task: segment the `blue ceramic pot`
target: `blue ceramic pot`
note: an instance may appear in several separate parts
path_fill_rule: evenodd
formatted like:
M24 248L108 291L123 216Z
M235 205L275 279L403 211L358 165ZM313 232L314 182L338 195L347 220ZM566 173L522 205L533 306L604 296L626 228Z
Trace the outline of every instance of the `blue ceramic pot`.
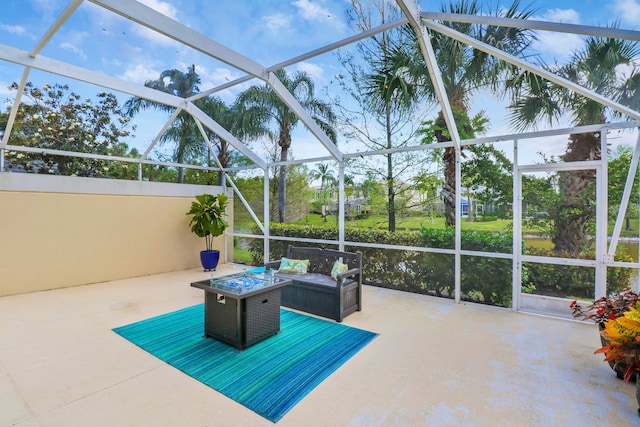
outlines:
M200 257L201 263L205 271L215 270L218 264L220 255L220 250L215 250L209 251L205 250L200 252Z

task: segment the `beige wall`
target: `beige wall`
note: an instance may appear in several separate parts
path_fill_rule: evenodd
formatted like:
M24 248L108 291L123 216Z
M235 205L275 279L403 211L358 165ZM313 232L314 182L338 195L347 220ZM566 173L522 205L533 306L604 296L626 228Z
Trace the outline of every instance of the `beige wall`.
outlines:
M191 233L188 227L189 217L185 215L195 194L221 192L221 187L214 187L45 176L29 176L22 174L0 173L0 296L59 288L196 267L200 266L199 251L204 249L204 241ZM219 237L214 244L221 252L221 262L225 260L224 237ZM69 186L73 187L75 192L69 192Z

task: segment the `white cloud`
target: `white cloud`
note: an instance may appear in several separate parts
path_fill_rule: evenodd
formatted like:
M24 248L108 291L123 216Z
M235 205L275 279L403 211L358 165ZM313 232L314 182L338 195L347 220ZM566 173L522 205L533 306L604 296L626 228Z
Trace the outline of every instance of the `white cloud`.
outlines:
M204 67L196 64L195 69L201 81L200 87L202 91L210 89L236 79L242 75L235 73L230 69L219 67L211 71ZM180 68L186 70L188 66L185 65Z
M201 82L199 86L200 92L204 92L234 80L244 75L243 73L234 72L234 70L228 68L218 67L211 70L205 67L195 64L196 72L200 78ZM247 86L246 82L245 84L233 86L232 88L222 91L212 94L225 102L229 104L234 103L237 94ZM186 71L190 64L182 63L176 68Z
M304 20L311 21L315 21L323 23L330 23L337 27L341 27L343 25L340 20L333 15L329 9L323 7L317 2L313 2L310 0L296 0L291 4L298 8L298 13Z
M145 66L141 64L128 64L124 72L116 77L135 83L142 84L148 80L153 80L158 78L161 72Z
M78 31L69 31L64 34L64 42L60 43L59 46L62 49L67 50L72 52L84 60L86 60L87 56L82 48L84 42L89 36L88 32Z
M542 17L543 20L546 20L556 22L574 24L580 24L580 17L579 13L573 9L560 9L556 8L554 9L548 9Z
M30 0L33 10L40 11L46 14L51 14L58 13L63 10L64 7L67 2L63 0Z
M541 54L546 63L551 63L557 61L561 63L565 62L571 57L572 53L583 46L583 38L579 35L567 33L559 33L547 31L540 31L538 34L538 39L532 43L532 48ZM573 9L554 9L549 9L540 17L533 18L552 22L578 24L580 23L580 16L578 12Z
M631 24L633 27L637 26L640 19L640 3L636 0L614 0L612 3L614 11L620 16L621 21L627 24Z
M300 71L306 72L315 82L324 81L324 69L321 67L315 64L304 62L298 63L296 69Z
M26 33L26 29L23 27L19 25L6 25L2 24L4 25L0 25L0 29L7 32L18 35L22 35Z
M542 55L546 63L550 64L556 61L559 63L564 63L569 60L573 53L584 45L583 38L574 34L545 32L538 35L538 40L532 43L532 48Z
M317 3L313 3L309 0L295 0L292 4L298 8L301 15L305 20L314 21L321 21L326 19L331 16L330 12L327 9L323 8Z
M69 42L63 42L58 46L62 49L70 51L76 54L76 55L84 60L87 60L87 56L82 49L81 49L75 45Z
M133 28L133 32L137 35L156 44L164 46L176 46L179 44L171 39L144 26L132 22ZM164 15L175 20L177 17L177 9L169 3L158 0L139 0L139 2Z
M288 29L291 24L291 17L281 13L277 14L266 16L264 24L270 30Z

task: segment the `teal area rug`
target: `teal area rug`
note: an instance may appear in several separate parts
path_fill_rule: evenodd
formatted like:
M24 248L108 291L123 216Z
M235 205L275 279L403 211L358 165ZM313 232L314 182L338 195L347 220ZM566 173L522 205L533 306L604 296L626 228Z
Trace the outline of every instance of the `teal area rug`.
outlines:
M200 304L128 325L112 329L118 334L160 359L275 423L316 386L376 337L375 333L281 309L281 333L239 352L235 348L211 338L204 338L204 305Z

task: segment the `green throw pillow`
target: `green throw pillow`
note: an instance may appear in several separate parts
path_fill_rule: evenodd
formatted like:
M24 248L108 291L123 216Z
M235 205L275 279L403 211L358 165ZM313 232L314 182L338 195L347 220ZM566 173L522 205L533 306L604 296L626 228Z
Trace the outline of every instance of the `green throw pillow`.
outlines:
M339 274L348 271L348 266L345 264L339 261L335 261L334 265L333 265L331 273L331 277L335 280L337 280L338 273Z
M295 274L306 274L310 261L308 260L304 260L290 259L283 257L281 261L280 266L278 271L282 273Z

